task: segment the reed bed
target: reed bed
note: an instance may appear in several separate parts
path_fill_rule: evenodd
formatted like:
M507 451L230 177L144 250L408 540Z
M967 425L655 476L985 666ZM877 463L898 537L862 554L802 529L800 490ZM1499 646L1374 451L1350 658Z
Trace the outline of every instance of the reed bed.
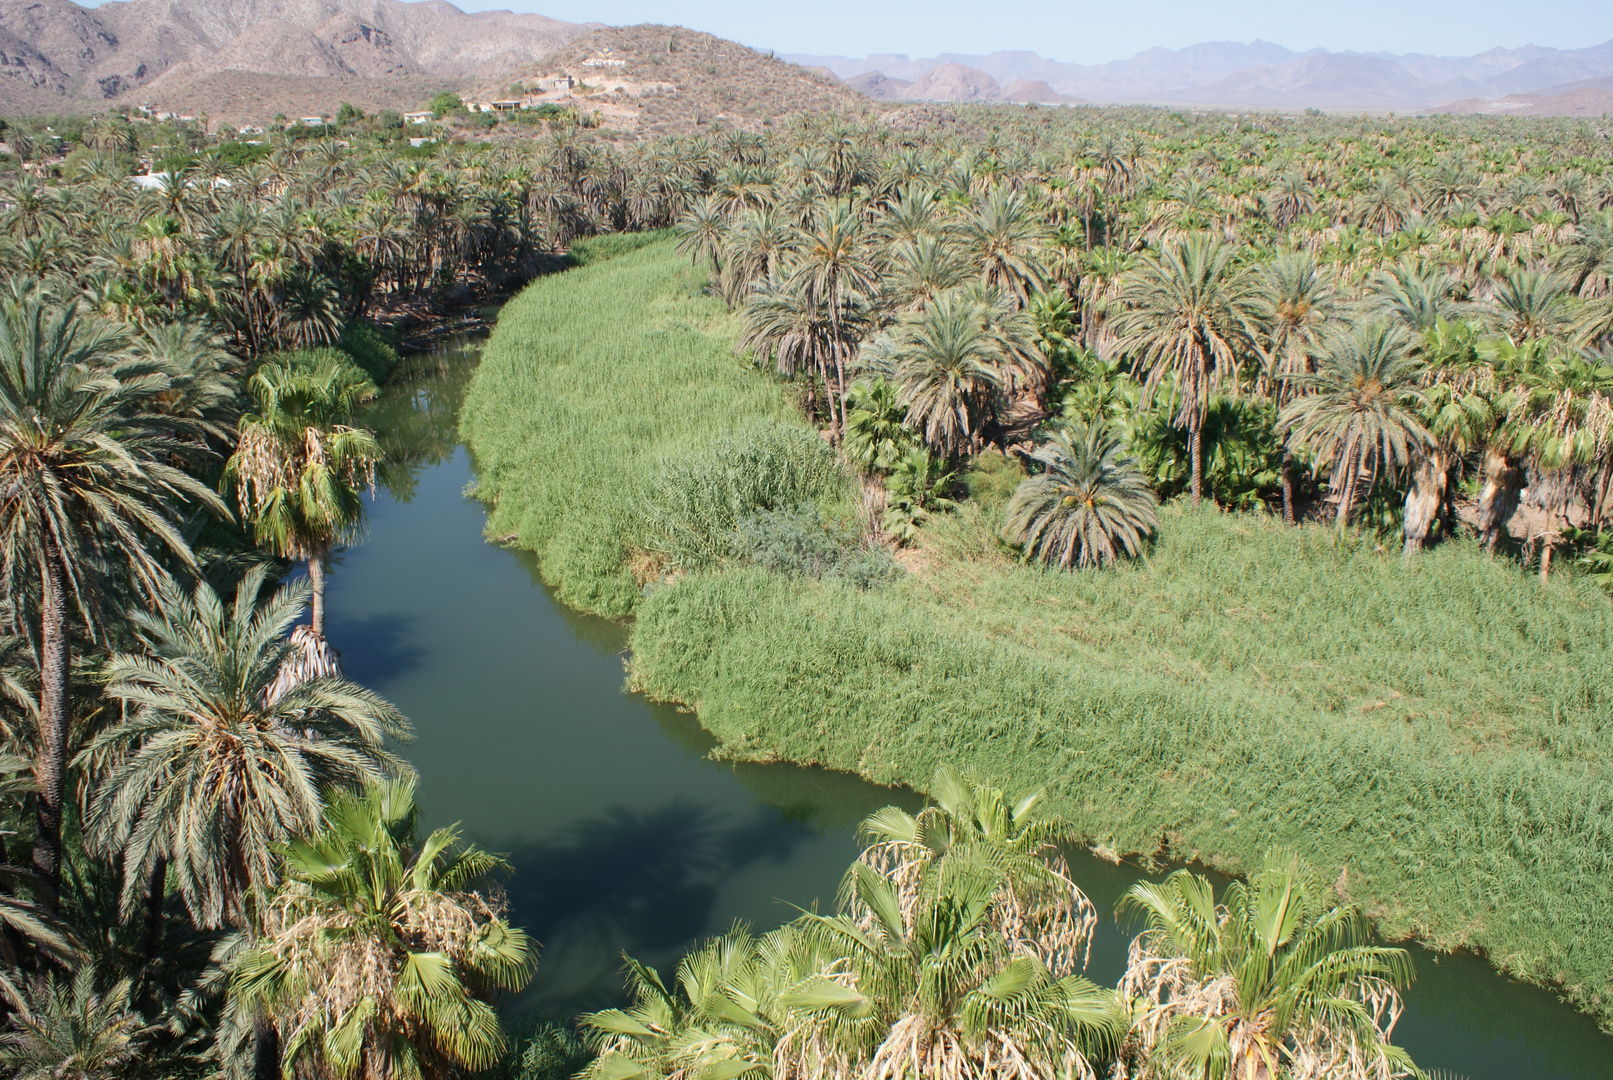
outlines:
M543 279L506 304L467 395L460 425L479 472L476 494L489 505L488 534L536 552L541 572L568 605L589 612L617 617L631 612L641 595L631 565L643 496L670 461L698 454L733 432L770 421L806 429L781 386L734 354L735 329L720 303L699 293L702 279L663 237L640 247L608 238L597 249L585 246L573 257L583 268Z

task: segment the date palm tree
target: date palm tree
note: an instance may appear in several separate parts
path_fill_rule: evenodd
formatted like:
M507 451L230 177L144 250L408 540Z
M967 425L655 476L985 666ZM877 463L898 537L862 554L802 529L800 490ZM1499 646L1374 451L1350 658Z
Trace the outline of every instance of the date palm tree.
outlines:
M145 651L113 655L107 666L107 696L122 706L122 716L94 739L81 758L98 775L84 825L94 850L122 862L126 911L159 868L167 868L195 924L205 927L247 925L251 911L265 903L279 880L277 846L318 827L326 789L361 786L410 771L388 744L409 739L412 727L396 708L368 689L329 673L292 683L281 675L302 660L300 649L285 636L306 608L307 584L282 587L263 599L267 568L259 564L244 575L228 605L203 581L188 594L169 588L157 609L132 617Z
M96 636L102 627L98 575L109 570L127 575L140 590L154 596L168 576L163 556L194 569L194 559L177 525L180 514L198 505L227 516L227 509L209 489L175 465L195 458L198 447L180 436L201 433L192 419L172 415L163 401L170 380L155 372L119 380L111 371L122 356L124 342L82 318L74 306L55 307L33 294L0 305L0 491L0 561L18 630L34 641L39 664L34 860L41 902L51 905L59 878L63 784L68 752L70 641L73 623Z
M1372 945L1368 919L1354 906L1331 906L1312 868L1296 858L1269 854L1249 881L1230 884L1217 904L1209 879L1181 869L1160 883L1139 882L1123 897L1119 910L1143 915L1147 928L1133 943L1119 993L1131 999L1135 1023L1128 1038L1128 1055L1140 1059L1134 1075L1149 1077L1191 1076L1211 1080L1293 1077L1308 1080L1364 1080L1419 1075L1407 1053L1389 1041L1402 1008L1399 993L1413 978L1407 951Z
M1314 368L1314 360L1324 325L1339 314L1340 302L1336 281L1308 252L1283 252L1261 270L1255 297L1256 310L1265 334L1265 372L1266 392L1280 409L1297 393L1296 377L1309 374ZM1281 479L1284 521L1294 521L1291 450L1284 441Z
M325 558L333 548L362 534L365 517L362 488L373 488L374 470L382 454L373 433L352 424L356 408L375 394L375 386L357 369L330 356L317 356L312 363L269 362L260 367L248 384L258 410L241 417L237 450L225 464L224 483L235 487L242 516L251 526L255 539L282 557L305 562L312 585L312 626L316 635L325 636Z
M125 1074L142 1050L141 1040L150 1030L132 1005L130 980L119 980L103 991L97 988L95 968L85 963L68 982L53 975L36 981L24 992L6 1030L0 1033L0 1063L15 1080L88 1080Z
M1298 380L1305 394L1291 402L1281 413L1278 430L1292 439L1295 446L1330 464L1330 482L1339 494L1336 522L1341 529L1351 518L1364 475L1368 491L1382 473L1398 471L1410 464L1418 450L1434 442L1418 417L1427 397L1419 386L1422 364L1410 354L1410 340L1404 330L1379 321L1333 337L1326 345L1317 371Z
M991 396L1004 385L1002 343L988 331L988 309L977 299L960 290L939 295L925 310L907 318L897 331L895 358L901 403L907 408L906 423L920 433L927 444L952 460L977 444Z
M1158 528L1157 499L1134 459L1130 457L1117 435L1100 422L1059 431L1031 456L1045 467L1045 473L1023 480L1006 506L1005 536L1023 549L1025 557L1063 568L1109 565L1122 552L1135 558L1148 536Z
M243 1004L261 1006L276 1018L284 1036L286 1070L308 1070L341 1078L423 1080L485 1069L497 1061L506 1044L502 1026L488 999L500 991L520 991L530 977L536 955L525 933L505 920L501 901L471 890L492 874L508 870L508 863L475 847L460 845L456 827L438 829L419 842L413 780L394 780L377 785L358 795L336 793L326 809L323 829L285 849L286 880L265 916L265 936L237 962L231 988Z
M1150 391L1171 375L1175 378L1181 400L1174 423L1188 431L1191 495L1196 506L1202 496L1203 459L1200 433L1211 396L1224 379L1236 384L1236 372L1244 356L1257 355L1258 315L1252 283L1236 265L1232 246L1210 235L1201 233L1189 236L1143 258L1141 265L1126 275L1120 290L1121 311L1113 319L1119 350L1132 357L1135 371L1146 372Z

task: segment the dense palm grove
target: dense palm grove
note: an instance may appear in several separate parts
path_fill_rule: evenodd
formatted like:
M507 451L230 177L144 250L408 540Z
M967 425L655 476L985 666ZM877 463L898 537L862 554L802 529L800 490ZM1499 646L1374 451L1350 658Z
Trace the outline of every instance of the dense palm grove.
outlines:
M1613 190L1606 134L1584 125L1510 125L1495 121L1311 122L1154 115L1094 126L1041 113L966 140L824 129L791 150L732 165L678 223L684 244L746 321L745 345L784 374L805 378L805 402L868 475L884 529L900 540L959 461L992 445L1024 454L1036 474L1008 509L1007 535L1031 556L1059 565L1102 563L1137 546L1154 522L1151 493L1279 510L1286 520L1315 516L1402 533L1407 556L1466 521L1492 547L1515 536L1546 575L1555 547L1572 544L1598 567L1609 485L1607 344L1613 337ZM1509 530L1524 493L1528 512Z
M1281 855L1220 895L1186 872L1129 897L1143 930L1118 990L1081 976L1094 916L1060 851L1077 838L992 789L939 774L931 810L875 815L834 915L811 914L759 938L740 930L691 954L673 982L631 963L632 1007L586 1017L596 1059L549 1033L575 1059L507 1039L495 1007L529 979L537 954L491 887L504 864L445 829L419 837L405 716L343 673L323 630L327 556L363 534L364 494L389 462L362 413L396 362L397 333L549 267L575 236L674 226L745 327L741 349L799 386L801 404L863 475L872 531L898 545L951 505L961 470L997 448L1025 463L1002 527L1027 558L1079 568L1141 553L1159 524L1157 501L1176 495L1402 534L1407 555L1463 527L1548 569L1558 547L1598 570L1609 499L1613 316L1613 184L1607 135L1580 123L1192 117L1154 112L1003 110L905 128L803 120L787 131L618 144L560 123L539 138L409 152L361 137L214 144L192 131L166 143L166 172L150 187L128 182L130 156L152 133L118 119L86 124L72 153L0 185L0 480L4 577L0 1061L16 1076L448 1076L489 1070L537 1076L568 1062L596 1077L1404 1076L1413 1066L1389 1042L1409 968L1299 860ZM278 584L299 563L309 583Z

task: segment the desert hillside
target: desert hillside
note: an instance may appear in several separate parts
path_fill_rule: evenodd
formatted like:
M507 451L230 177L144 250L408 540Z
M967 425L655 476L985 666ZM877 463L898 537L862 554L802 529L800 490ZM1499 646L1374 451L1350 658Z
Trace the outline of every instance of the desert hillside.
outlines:
M345 81L342 91L357 104L380 107L417 99L420 80L453 86L527 65L592 28L535 15L498 12L466 13L443 0L407 3L396 0L118 0L90 9L65 0L0 0L0 108L16 111L71 111L114 102L119 108L144 102L178 111L219 111L209 107L215 87L229 88L234 103L267 115L289 110L300 79L327 78Z
M520 83L525 101L573 106L585 114L597 113L602 126L643 136L685 132L715 124L757 131L801 112L830 111L862 116L878 108L870 98L828 76L709 34L672 26L640 25L595 30L573 40L513 77L485 84L478 92L489 100L512 93L511 83Z

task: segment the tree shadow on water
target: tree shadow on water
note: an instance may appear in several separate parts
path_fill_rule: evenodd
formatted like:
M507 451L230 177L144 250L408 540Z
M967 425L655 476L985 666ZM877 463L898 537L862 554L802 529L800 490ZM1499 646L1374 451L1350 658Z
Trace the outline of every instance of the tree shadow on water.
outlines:
M512 920L525 928L542 947L537 972L520 1005L550 1013L568 1013L622 1003L621 955L625 952L653 966L670 969L688 946L709 931L720 885L733 874L761 859L784 860L809 831L763 807L738 819L683 799L645 810L616 807L577 824L555 841L525 846L509 853L515 870L506 886Z
M410 632L415 618L401 613L384 613L355 618L333 612L330 617L328 638L340 653L344 674L362 685L380 686L415 669L424 660L425 650L415 643Z

